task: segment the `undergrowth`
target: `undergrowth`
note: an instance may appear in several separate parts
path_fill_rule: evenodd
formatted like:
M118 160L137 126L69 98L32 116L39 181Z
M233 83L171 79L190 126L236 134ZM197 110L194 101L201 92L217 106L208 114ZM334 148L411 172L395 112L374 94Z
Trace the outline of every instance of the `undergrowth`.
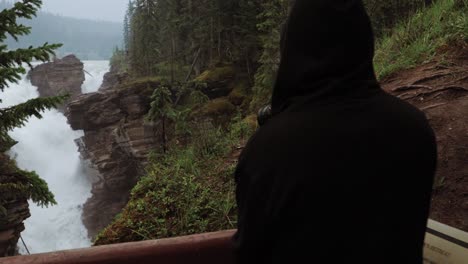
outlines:
M236 165L236 151L241 142L250 136L253 131L247 122L241 119L239 115L227 130L213 126L209 121L193 124L192 141L183 146L172 145L166 156L156 152L151 155L146 175L142 177L132 191L130 201L121 213L116 218L114 222L100 233L95 241L95 245L109 244L171 237L236 228L236 208L233 173Z

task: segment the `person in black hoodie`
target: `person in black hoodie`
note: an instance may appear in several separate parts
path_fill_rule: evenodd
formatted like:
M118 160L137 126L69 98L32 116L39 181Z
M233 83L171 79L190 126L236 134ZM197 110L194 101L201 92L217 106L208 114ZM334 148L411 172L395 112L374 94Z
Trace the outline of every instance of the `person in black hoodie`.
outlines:
M272 98L271 116L250 140L240 157L236 173L238 213L238 230L234 238L235 253L238 263L303 263L422 264L423 243L429 210L432 185L436 167L437 153L434 134L424 114L412 106L384 92L377 82L373 68L374 40L370 21L361 1L345 0L296 0L282 36L281 61Z

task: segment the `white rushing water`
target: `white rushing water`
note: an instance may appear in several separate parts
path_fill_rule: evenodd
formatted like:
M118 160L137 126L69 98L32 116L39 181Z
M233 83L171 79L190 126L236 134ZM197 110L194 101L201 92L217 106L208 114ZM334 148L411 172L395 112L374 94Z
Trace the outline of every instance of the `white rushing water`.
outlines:
M81 219L83 203L90 197L91 185L88 181L88 177L84 173L83 164L74 141L83 135L83 131L73 131L70 127L65 116L56 110L50 110L43 113L43 119L31 118L25 126L14 130L9 134L19 143L10 150L10 155L15 158L19 167L26 170L35 171L47 182L59 205L46 208L41 208L30 202L31 217L25 221L26 230L21 234L31 253L38 253L77 248L88 247L91 243ZM0 107L4 107L20 103L38 96L37 88L31 85L24 77L20 83L10 85L0 96L3 101ZM102 82L103 76L108 70L108 61L103 61L85 61L86 79L81 90L85 93L97 91ZM20 252L27 253L20 242Z

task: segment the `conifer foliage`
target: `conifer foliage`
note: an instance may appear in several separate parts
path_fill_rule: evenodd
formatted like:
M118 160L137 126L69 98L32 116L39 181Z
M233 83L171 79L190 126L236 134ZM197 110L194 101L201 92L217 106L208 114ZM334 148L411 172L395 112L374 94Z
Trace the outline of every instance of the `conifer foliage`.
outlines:
M44 61L48 61L53 54L54 50L60 47L60 44L50 44L46 43L39 47L31 47L24 49L9 50L4 43L7 37L10 36L16 40L20 37L29 34L31 29L17 22L19 18L32 19L42 4L42 0L23 0L15 3L11 8L7 8L0 12L0 91L7 89L10 83L17 83L26 72L26 66L30 67L33 60ZM29 117L34 116L38 118L42 117L41 112L48 109L54 108L65 100L67 96L66 95L54 97L33 99L21 104L5 108L0 108L0 151L5 152L17 143L13 139L9 137L8 132L14 128L23 126ZM40 205L45 206L55 203L54 197L47 188L47 184L34 173L26 172L14 168L16 174L23 179L13 182L4 182L0 183L0 202L5 203L5 196L12 197L25 195ZM8 166L12 171L13 166Z

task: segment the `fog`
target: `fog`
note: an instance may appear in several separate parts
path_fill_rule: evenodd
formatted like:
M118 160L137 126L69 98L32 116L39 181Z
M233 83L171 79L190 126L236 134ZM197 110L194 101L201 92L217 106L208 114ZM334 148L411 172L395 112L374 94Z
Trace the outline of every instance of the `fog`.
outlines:
M128 3L128 0L43 0L43 6L42 11L45 11L66 16L81 18L118 22L122 22L125 14Z

